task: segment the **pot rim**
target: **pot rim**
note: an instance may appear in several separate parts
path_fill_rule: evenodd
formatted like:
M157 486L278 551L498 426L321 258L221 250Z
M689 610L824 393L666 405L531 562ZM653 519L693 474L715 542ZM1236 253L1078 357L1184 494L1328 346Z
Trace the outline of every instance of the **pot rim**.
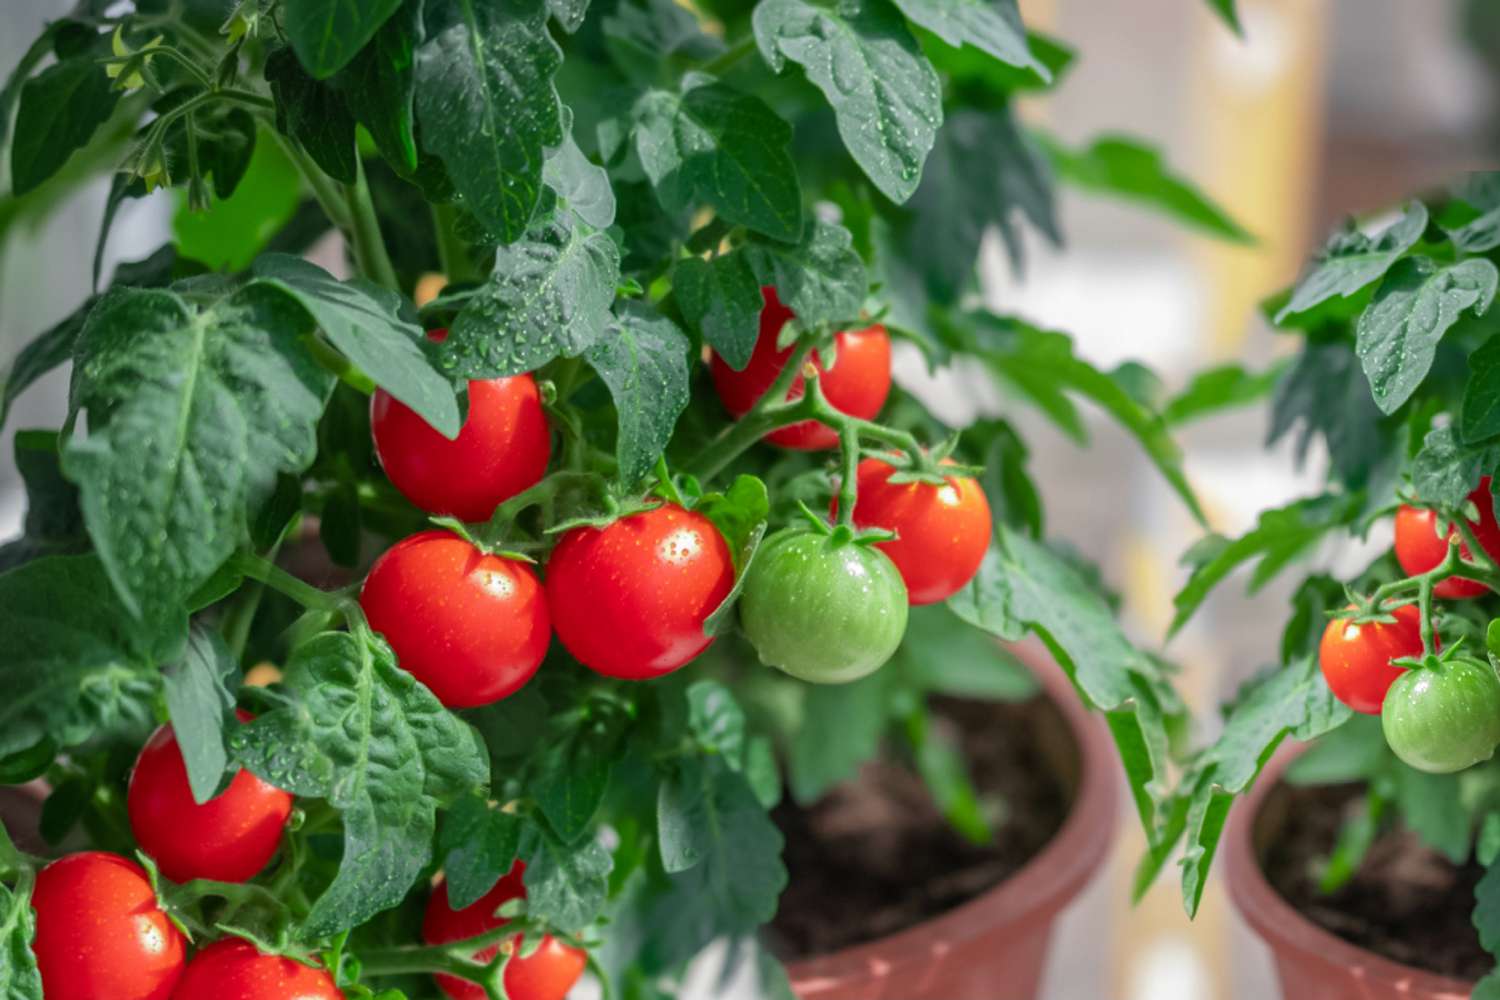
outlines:
M1262 871L1253 847L1253 831L1265 800L1290 765L1310 744L1287 741L1275 753L1244 800L1231 810L1224 837L1225 875L1231 901L1243 919L1275 954L1291 952L1306 962L1351 971L1362 980L1400 984L1404 994L1467 1000L1475 984L1391 960L1339 937L1303 915L1272 887Z
M807 997L854 980L878 980L896 976L912 966L925 965L999 926L1024 923L1028 930L1050 919L1080 892L1100 866L1111 845L1118 816L1119 789L1112 744L1101 719L1084 707L1074 686L1040 641L1033 639L1006 647L1039 681L1042 690L1065 718L1079 750L1080 779L1075 799L1059 831L1031 860L1003 882L942 914L891 935L790 964L787 970L795 993Z

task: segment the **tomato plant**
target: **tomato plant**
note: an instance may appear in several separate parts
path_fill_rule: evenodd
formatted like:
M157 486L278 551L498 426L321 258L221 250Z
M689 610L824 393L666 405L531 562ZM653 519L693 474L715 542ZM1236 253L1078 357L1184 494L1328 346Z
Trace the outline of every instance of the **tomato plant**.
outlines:
M1492 759L1500 738L1500 551L1493 476L1500 467L1500 423L1486 403L1500 387L1500 369L1490 367L1500 336L1493 302L1500 280L1486 226L1500 200L1500 174L1474 174L1407 204L1379 223L1347 223L1332 234L1295 285L1265 303L1265 316L1299 341L1299 351L1264 383L1274 386L1271 441L1293 437L1300 456L1316 441L1328 449L1327 481L1318 493L1262 513L1253 528L1236 539L1215 538L1189 552L1190 578L1177 597L1176 630L1198 612L1216 584L1251 562L1254 587L1306 559L1315 563L1294 591L1291 613L1273 653L1280 662L1248 683L1227 709L1221 738L1190 757L1175 799L1182 815L1215 818L1183 824L1174 833L1188 843L1182 886L1190 911L1198 906L1230 801L1249 789L1278 743L1286 737L1315 743L1293 768L1361 785L1360 798L1351 804L1323 887L1336 890L1353 875L1378 834L1402 826L1427 847L1458 863L1474 857L1491 872L1478 883L1474 921L1484 946L1496 948L1494 832L1500 831L1500 769ZM1363 568L1337 574L1321 561L1346 538L1373 541L1380 555ZM1476 997L1500 984L1493 974L1476 987Z
M992 644L1042 634L1090 707L1109 714L1145 830L1166 830L1169 750L1183 711L1159 660L1123 633L1098 574L1050 540L1017 427L995 415L949 428L902 386L900 358L985 372L1011 408L1029 407L1081 439L1083 404L1120 421L1194 518L1202 519L1161 408L1141 392L1138 367L1101 371L1062 333L978 306L980 246L992 228L1015 253L1029 238L1058 243L1057 184L1132 199L1232 241L1246 233L1144 144L1118 137L1078 149L1015 116L1015 102L1059 85L1075 55L1063 41L1026 30L1014 0L956 7L933 0L873 0L851 7L792 0L245 0L87 0L45 27L0 88L1 238L109 179L91 295L7 362L0 414L50 370L72 366L65 426L15 436L28 505L23 535L0 546L0 782L45 788L38 855L0 838L0 994L110 1000L165 995L187 957L180 995L402 997L559 998L586 974L617 996L664 996L714 940L744 942L770 995L788 984L759 937L788 878L773 808L785 793L808 805L889 745L966 837L996 836L959 748L930 717L938 697L1021 698L1036 685ZM172 207L172 240L147 258L110 267L113 223L135 201Z

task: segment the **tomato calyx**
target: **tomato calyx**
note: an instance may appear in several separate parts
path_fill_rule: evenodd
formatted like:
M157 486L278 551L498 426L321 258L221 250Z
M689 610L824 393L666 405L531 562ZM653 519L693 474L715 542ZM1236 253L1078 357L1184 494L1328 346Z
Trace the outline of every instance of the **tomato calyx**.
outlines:
M813 532L817 533L829 538L832 545L837 548L847 544L869 547L879 543L893 540L898 537L896 532L883 528L858 529L851 524L842 522L831 523L811 509L804 501L797 500L798 507Z
M136 859L146 872L161 909L189 941L197 942L228 934L244 938L265 953L285 956L306 965L321 967L313 952L301 946L293 933L294 919L287 907L269 887L249 882L235 883L198 879L183 883L173 883L162 878L154 861L142 851L136 851ZM207 922L199 917L204 899L218 899L228 904L224 915L242 919L248 917L252 925L270 931L269 936L223 921Z

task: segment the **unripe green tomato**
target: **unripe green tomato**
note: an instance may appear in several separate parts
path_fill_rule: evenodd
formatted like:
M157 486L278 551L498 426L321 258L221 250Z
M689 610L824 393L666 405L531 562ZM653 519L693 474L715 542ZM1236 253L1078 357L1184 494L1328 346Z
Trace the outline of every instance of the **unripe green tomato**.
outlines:
M764 542L749 568L739 606L742 627L763 662L811 683L844 683L863 677L882 666L898 648L906 627L908 611L907 591L894 564L878 549L855 543L845 529L831 536L808 530L786 529Z
M1382 728L1391 750L1412 768L1432 773L1453 773L1490 758L1500 743L1500 681L1491 665L1466 657L1403 672L1388 689L1382 708Z

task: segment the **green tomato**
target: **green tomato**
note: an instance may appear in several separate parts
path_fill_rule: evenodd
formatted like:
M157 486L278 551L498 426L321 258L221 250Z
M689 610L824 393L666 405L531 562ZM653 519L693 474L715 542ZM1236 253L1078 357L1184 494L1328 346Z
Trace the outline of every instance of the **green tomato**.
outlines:
M1490 758L1500 743L1500 680L1490 665L1466 656L1403 672L1390 687L1382 705L1382 728L1391 750L1412 768L1432 773L1451 773Z
M816 683L846 683L867 675L885 663L899 646L907 624L908 596L898 570L886 555L871 547L854 542L847 530L836 530L832 535L790 528L771 537L760 547L748 571L739 607L742 627L763 662L801 679Z

